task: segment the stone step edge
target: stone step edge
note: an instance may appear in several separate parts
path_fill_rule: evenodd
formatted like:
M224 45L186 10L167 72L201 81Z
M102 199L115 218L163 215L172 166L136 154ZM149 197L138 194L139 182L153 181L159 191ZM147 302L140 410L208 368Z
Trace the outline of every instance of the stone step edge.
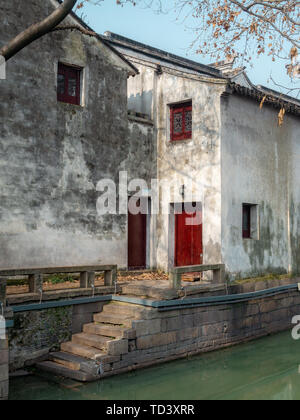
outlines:
M35 365L36 369L44 371L49 372L57 376L61 376L63 377L72 379L81 382L91 382L99 380L101 376L99 374L98 376L92 375L82 371L75 371L67 368L62 365L59 364L51 361L43 361L45 362L40 362Z

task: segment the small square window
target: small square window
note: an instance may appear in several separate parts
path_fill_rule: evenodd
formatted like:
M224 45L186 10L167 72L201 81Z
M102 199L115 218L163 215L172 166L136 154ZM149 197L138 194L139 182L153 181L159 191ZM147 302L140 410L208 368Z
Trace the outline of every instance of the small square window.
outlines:
M76 67L69 66L59 63L58 65L57 88L57 97L58 101L72 104L76 105L80 105L80 88L81 72L82 70Z
M242 235L244 239L254 239L258 240L259 238L259 224L258 205L250 204L243 204L242 215Z
M170 123L171 141L175 141L179 140L190 139L192 138L192 102L187 102L189 103L185 103L173 105L170 106Z

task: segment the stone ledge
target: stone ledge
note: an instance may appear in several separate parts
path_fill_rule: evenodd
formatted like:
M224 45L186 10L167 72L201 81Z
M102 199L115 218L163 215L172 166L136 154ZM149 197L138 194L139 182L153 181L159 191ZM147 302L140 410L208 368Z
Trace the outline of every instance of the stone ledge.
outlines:
M85 297L93 297L93 289L83 289L79 288L77 289L60 290L54 291L44 292L42 298L42 302L54 300L66 299ZM27 294L9 295L7 297L7 301L8 305L13 305L25 303L36 302L40 302L40 295L32 293L25 293ZM101 287L96 287L94 296L110 295L115 293L115 287L107 286ZM117 292L120 292L121 289L119 285L117 288Z
M148 125L152 127L154 126L154 122L150 120L129 115L128 117L129 121L133 122L137 122L143 124Z
M9 391L9 381L7 380L0 382L0 401L6 400L8 399Z

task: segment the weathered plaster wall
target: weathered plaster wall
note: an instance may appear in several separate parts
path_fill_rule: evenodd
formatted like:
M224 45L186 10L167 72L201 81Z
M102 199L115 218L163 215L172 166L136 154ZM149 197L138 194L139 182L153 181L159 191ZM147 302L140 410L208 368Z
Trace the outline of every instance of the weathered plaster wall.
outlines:
M129 116L129 127L130 147L128 152L128 156L125 167L127 171L129 186L131 181L137 178L145 182L143 194L143 196L148 196L151 185L151 180L157 178L157 167L156 140L154 134L154 127L152 121L132 116ZM156 260L156 250L155 246L156 228L156 218L151 216L151 206L149 206L149 211L147 223L146 267L156 269L157 265ZM129 195L135 194L136 190L134 191L127 191ZM137 170L139 171L139 177L136 176ZM133 161L136 165L132 165Z
M124 168L126 168L129 182L138 176L139 178L144 180L149 186L151 183L151 179L156 176L156 169L157 165L156 158L156 153L155 140L153 136L153 122L150 120L143 119L129 115L129 136L130 140L127 157Z
M221 177L220 154L220 96L223 86L207 83L192 79L170 74L164 72L158 79L157 86L157 120L158 174L158 180L167 179L169 183L175 181L175 189L174 196L171 202L195 202L202 203L203 221L203 264L221 263ZM191 140L170 142L170 127L169 104L180 102L185 100L192 100L193 108L193 132ZM158 226L157 232L158 250L158 266L166 269L174 264L174 218L164 215L160 215L157 222ZM186 186L186 194L183 201L180 191L182 185ZM167 204L168 197L162 196L161 201L163 206ZM191 184L191 189L187 188Z
M140 176L140 167L136 162L147 161L146 148L132 147L128 132L127 107L127 65L107 47L93 37L84 36L77 31L64 31L47 35L22 51L7 64L7 80L0 80L1 101L0 106L1 125L0 130L0 267L46 266L102 263L117 264L122 267L127 267L127 217L114 215L98 216L96 210L96 202L100 193L96 191L97 182L106 177L117 182L119 171L126 169L135 177ZM0 29L0 43L2 44L31 23L48 14L53 8L53 1L29 0L25 2L0 0L0 6L4 19ZM82 94L82 106L74 106L57 102L56 91L58 61L83 67ZM68 18L66 24L75 22ZM138 135L135 128L134 135Z
M153 119L154 113L153 105L154 105L153 97L156 93L153 91L155 79L155 73L153 68L145 66L139 66L140 73L138 77L132 78L128 81L128 109L134 111L142 113L148 115Z
M266 106L261 110L256 102L246 98L230 95L222 99L222 252L223 260L231 277L244 277L269 272L299 272L300 267L299 262L300 191L299 186L300 167L299 162L300 140L300 129L299 118L286 114L283 127L278 127L277 120L278 111ZM257 204L259 216L259 240L242 238L242 203Z
M297 122L294 118L294 124L290 124L289 129L289 135L291 138L292 149L289 158L289 178L290 182L289 205L289 246L290 259L289 263L291 272L300 273L300 185L299 187L300 181L300 122L298 117ZM290 131L297 125L296 131Z
M162 74L158 76L156 66L147 65L133 61L141 73L128 86L128 95L133 106L133 97L135 100L136 111L142 110L140 97L152 91L152 103L147 105L149 111L151 110L155 124L155 135L157 146L157 177L160 183L166 182L166 185L174 185L173 194L160 194L160 212L156 219L156 234L151 246L156 249L157 267L166 270L174 264L174 216L167 214L170 204L183 201L180 191L182 184L186 187L184 201L188 202L196 201L202 203L203 217L203 240L204 252L203 259L204 263L219 263L221 259L221 203L220 140L220 96L224 85L205 82L198 77L187 73L182 73L164 68ZM192 99L193 107L193 138L190 140L170 142L170 104L184 101Z

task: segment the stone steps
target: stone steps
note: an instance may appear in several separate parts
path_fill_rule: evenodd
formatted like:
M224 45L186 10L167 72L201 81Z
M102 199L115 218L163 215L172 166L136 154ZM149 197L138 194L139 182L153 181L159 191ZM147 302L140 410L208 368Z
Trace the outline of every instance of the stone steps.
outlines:
M106 351L107 347L107 342L111 339L108 337L104 337L97 335L92 334L80 333L81 334L76 334L72 336L72 342L79 345L91 347L105 351Z
M82 382L90 382L98 380L100 377L100 375L94 375L81 371L70 369L62 365L62 364L51 361L45 361L36 364L36 368L37 368L43 371L49 372L57 376L61 376Z
M103 307L103 312L100 314L107 315L113 315L118 314L118 316L135 317L140 313L144 311L145 307L140 306L138 305L128 304L121 302L113 302L109 304L108 304Z
M130 315L126 314L123 315L111 313L102 313L98 314L94 314L94 322L99 323L115 325L120 326L131 326L131 321L132 319Z
M111 314L116 314L116 312L119 316L130 317L131 320L146 319L151 319L152 317L153 312L153 308L150 308L143 306L133 304L129 304L121 302L114 302L112 303L104 306L103 311L102 313L106 315Z
M68 357L64 358L65 357L61 358L57 356L52 355L50 358L50 361L57 363L71 370L78 371L80 371L81 367L81 366L80 362L76 361L68 360ZM67 353L66 353L62 353L60 354L67 355Z
M38 369L49 372L54 374L83 382L93 381L98 379L111 369L111 363L119 363L122 356L128 354L130 349L129 340L134 340L136 337L136 330L132 328L133 322L141 317L145 312L145 308L137 305L119 303L106 305L103 312L94 315L94 322L83 326L83 332L72 335L72 341L61 343L61 352L50 353L48 361L39 363L36 365Z
M90 374L94 376L98 376L100 362L98 361L89 360L85 358L68 353L64 352L54 352L56 353L51 353L49 357L50 361L60 364L72 370L83 371Z
M178 292L174 289L165 288L161 288L150 286L146 286L142 284L136 284L132 283L134 284L129 284L122 287L122 294L128 296L137 296L143 298L149 298L157 300L172 300L178 298Z
M96 361L102 357L104 353L99 350L99 349L82 345L71 342L68 342L66 343L61 344L61 349L63 352L70 353L74 355L80 356L84 358Z
M103 324L92 323L90 324L85 324L83 328L83 332L89 334L115 338L122 338L125 330L125 328L119 326L115 326L111 325L111 326Z
M103 307L103 312L93 315L94 322L83 325L81 333L73 335L71 341L61 344L61 352L50 353L48 361L39 363L36 365L38 369L49 372L56 375L61 376L82 382L87 382L94 381L114 373L115 369L121 371L127 367L129 363L126 358L130 357L130 352L135 352L137 343L136 339L145 331L154 331L155 327L153 318L158 315L155 309L123 302L114 302ZM126 360L124 363L124 356Z

